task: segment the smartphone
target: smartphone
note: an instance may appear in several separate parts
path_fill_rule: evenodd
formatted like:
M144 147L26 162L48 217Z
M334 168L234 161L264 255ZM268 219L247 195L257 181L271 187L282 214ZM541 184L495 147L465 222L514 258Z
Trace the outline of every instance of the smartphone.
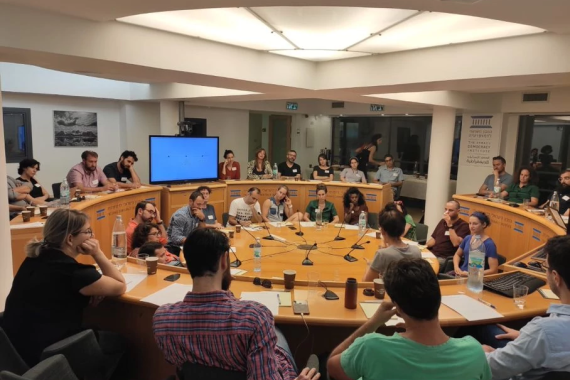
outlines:
M165 281L168 281L173 282L179 279L180 278L180 274L173 274L171 275L170 275L164 278Z
M294 301L292 306L293 306L294 315L295 314L299 314L308 315L309 313L309 307L307 302L302 302Z

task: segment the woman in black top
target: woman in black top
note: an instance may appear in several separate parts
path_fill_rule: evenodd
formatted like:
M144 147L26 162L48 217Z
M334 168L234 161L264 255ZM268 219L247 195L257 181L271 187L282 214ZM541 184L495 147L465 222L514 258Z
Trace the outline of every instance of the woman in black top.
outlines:
M19 163L18 173L20 176L16 180L18 186L27 186L31 188L30 195L33 198L32 205L44 204L45 202L50 196L47 190L40 185L34 178L36 174L40 169L40 162L34 159L30 159L26 158Z
M320 180L325 182L328 181L332 181L334 177L334 171L331 167L327 166L327 158L325 154L320 154L318 157L318 161L319 165L315 167L312 176L314 180Z
M65 209L57 209L47 219L43 231L44 241L31 240L26 247L26 258L14 278L11 290L6 300L3 328L16 349L30 367L39 362L41 353L46 347L81 331L83 310L91 303L98 303L104 296L117 296L123 294L127 288L122 275L100 249L99 242L95 240L87 215L77 210ZM98 265L102 274L97 271L93 265L80 264L75 259L80 255L90 255Z
M384 164L384 162L374 160L374 155L376 152L378 147L382 142L382 134L374 134L371 138L369 143L364 144L360 147L356 149L356 156L359 162L358 169L359 170L366 174L367 172L367 167L369 163L375 165L379 166Z

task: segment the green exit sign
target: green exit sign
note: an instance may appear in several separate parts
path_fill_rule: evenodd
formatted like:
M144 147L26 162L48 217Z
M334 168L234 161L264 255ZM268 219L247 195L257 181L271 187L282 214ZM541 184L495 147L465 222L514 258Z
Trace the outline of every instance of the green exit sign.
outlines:
M298 110L298 103L292 102L287 102L286 105L286 109L289 110Z
M371 104L370 107L370 111L375 112L383 111L384 110L384 106L383 105L375 104Z

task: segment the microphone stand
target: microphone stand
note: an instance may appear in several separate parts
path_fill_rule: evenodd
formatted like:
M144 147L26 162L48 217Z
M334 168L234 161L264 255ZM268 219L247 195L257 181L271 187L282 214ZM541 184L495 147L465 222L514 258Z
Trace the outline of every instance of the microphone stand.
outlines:
M298 220L299 226L299 231L295 233L298 236L302 237L304 241L304 244L302 244L297 247L298 249L307 250L312 250L316 246L316 242L314 245L309 245L304 237L304 233L302 231L301 219ZM299 210L296 211L299 212Z
M276 240L272 235L268 227L266 222L263 219L263 218L260 213L258 213L262 219L262 221L268 233L268 236L263 237L262 239L269 240Z
M258 238L256 237L249 231L244 227L242 225L242 230L246 231L255 241ZM249 245L249 248L253 248L254 244L255 243L253 243Z
M337 235L334 239L334 241L341 241L346 239L345 237L341 237L340 234L345 223L346 219L346 213L342 223L340 227Z
M302 231L301 221L302 220L298 219L299 227L299 231L295 233L298 236L303 237L304 235L304 233ZM297 213L299 213L299 210L297 210Z
M366 229L365 233L360 237L356 243L351 246L352 249L363 249L365 248L358 244L366 234L369 230L370 229Z
M314 262L309 259L309 255L312 249L316 248L317 244L316 241L307 251L305 259L302 261L302 265L308 266L312 266Z
M240 266L241 266L242 263L237 256L236 252L232 249L230 247L230 250L234 255L236 259L236 260L231 262L230 265L230 267L236 268Z

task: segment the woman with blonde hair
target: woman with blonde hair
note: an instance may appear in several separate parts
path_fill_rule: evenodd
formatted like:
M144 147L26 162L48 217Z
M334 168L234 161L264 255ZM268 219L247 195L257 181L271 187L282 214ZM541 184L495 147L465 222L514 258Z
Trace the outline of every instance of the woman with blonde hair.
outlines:
M273 175L271 166L270 162L266 160L267 155L265 149L261 148L256 151L255 155L255 159L248 163L247 172L247 179L251 180L268 179L272 179Z
M98 303L104 296L118 296L124 293L126 289L125 280L120 272L103 253L92 231L88 216L80 211L69 209L57 209L47 218L43 231L44 240L33 239L25 248L27 257L20 267L14 278L11 290L6 300L6 307L2 326L15 348L28 365L32 366L39 362L42 351L49 346L83 330L82 317L84 309L91 303ZM107 332L99 332L99 344L103 352L121 342L120 336ZM101 273L92 265L81 264L76 260L79 255L91 256L100 269Z

